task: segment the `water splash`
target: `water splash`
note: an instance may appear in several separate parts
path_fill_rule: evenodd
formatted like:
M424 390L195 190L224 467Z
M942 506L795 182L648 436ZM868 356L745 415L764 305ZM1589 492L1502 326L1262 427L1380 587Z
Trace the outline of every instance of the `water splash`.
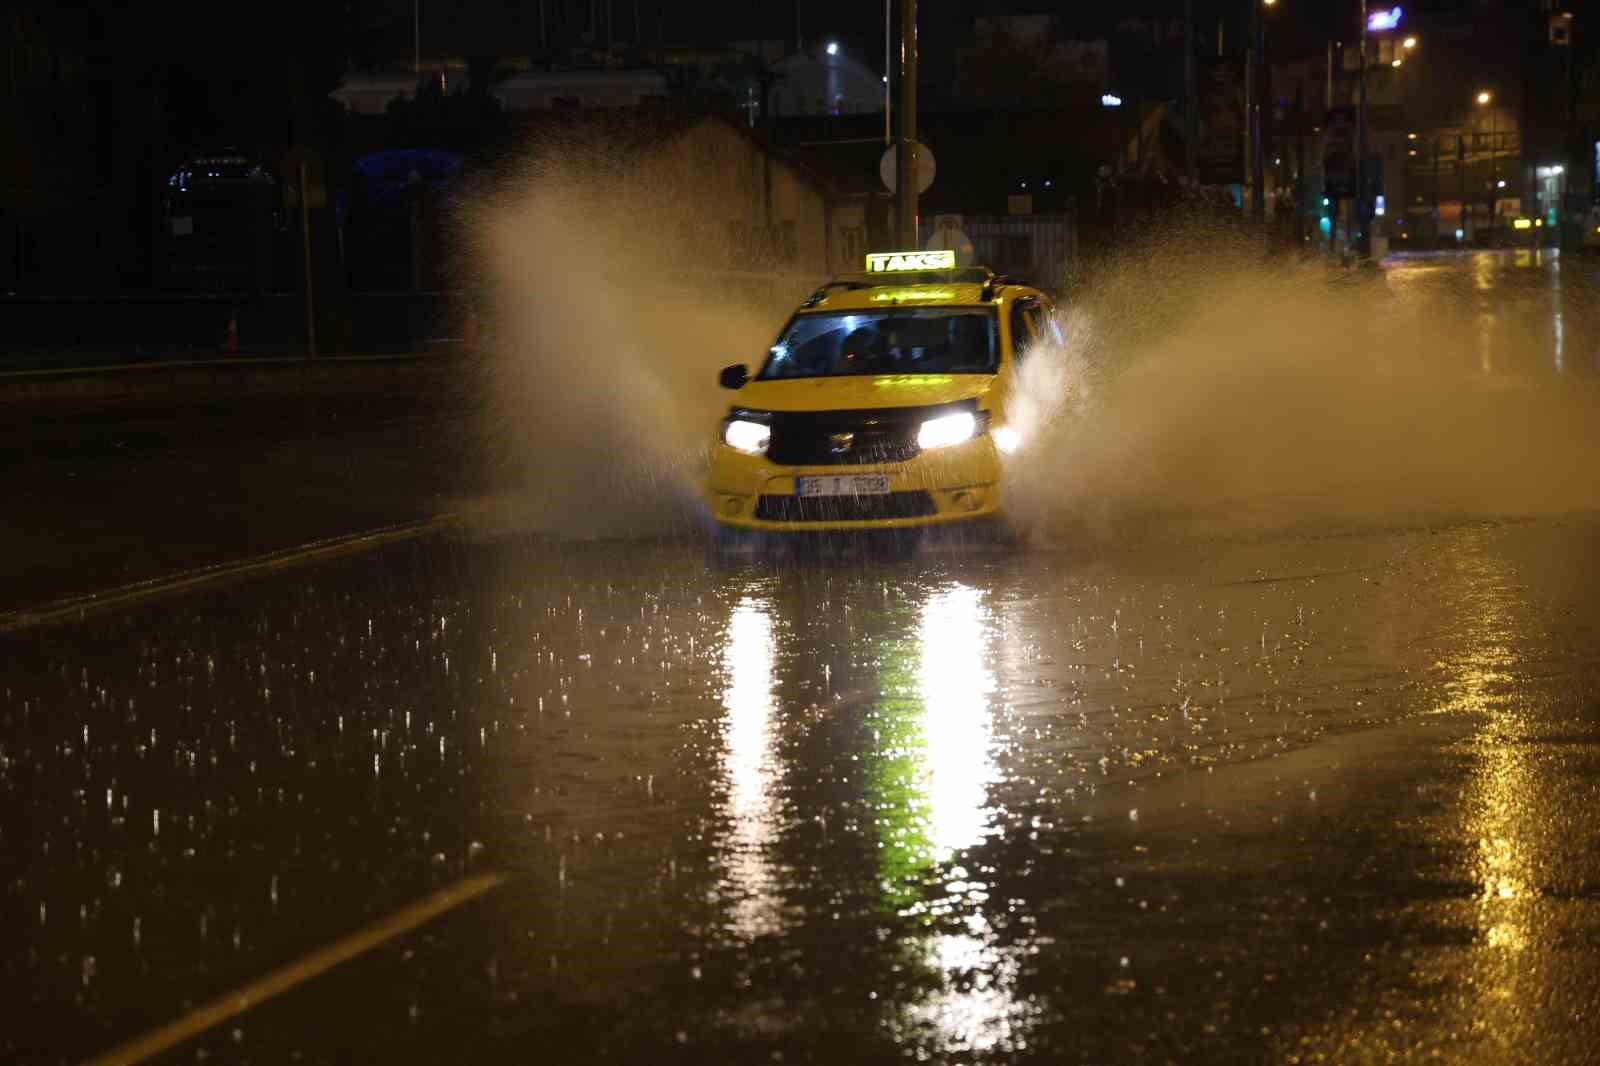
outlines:
M1052 338L1025 357L1013 400L1033 439L1010 464L1007 509L1036 537L1059 535L1116 540L1131 536L1431 523L1462 518L1568 512L1600 507L1600 485L1586 459L1600 444L1600 395L1595 382L1481 371L1468 303L1485 299L1462 270L1459 285L1397 277L1331 274L1319 263L1272 264L1223 246L1202 259L1180 241L1175 247L1149 248L1114 265L1071 300ZM1506 353L1548 346L1548 323L1503 326L1495 342ZM1547 361L1541 357L1509 360L1530 367Z
M708 177L722 163L686 140L650 139L623 149L608 141L570 136L534 144L520 164L484 186L467 215L473 257L490 327L480 375L487 413L483 452L500 482L516 485L531 524L542 531L577 536L652 534L683 527L696 519L705 448L729 395L714 387L718 367L756 360L793 306L819 278L739 274L714 254L726 231L726 183Z

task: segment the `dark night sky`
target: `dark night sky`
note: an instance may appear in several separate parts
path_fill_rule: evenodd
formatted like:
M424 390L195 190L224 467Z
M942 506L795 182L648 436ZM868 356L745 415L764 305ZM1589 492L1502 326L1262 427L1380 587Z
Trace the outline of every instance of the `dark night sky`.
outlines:
M603 28L608 9L616 21L618 40L632 40L636 14L646 40L654 42L660 26L667 42L708 44L758 39L779 40L794 44L797 27L808 45L835 36L864 58L875 57L882 63L884 0L605 0L596 0L596 19ZM926 35L937 35L945 26L968 25L973 17L1009 14L1048 14L1058 17L1070 31L1088 36L1107 33L1124 17L1146 15L1182 16L1183 0L920 0L920 23ZM540 0L420 0L424 40L439 37L428 30L447 23L481 32L502 45L511 37L526 37L539 23ZM357 0L358 7L388 23L392 34L410 39L412 0ZM1340 0L1283 0L1275 17L1300 24L1325 23ZM1241 24L1248 9L1248 0L1194 0L1197 25L1214 25L1219 15ZM566 9L572 22L586 28L590 17L588 0L543 0L545 14L551 26L561 20L560 9ZM1342 5L1354 11L1355 0L1348 0Z
M1119 20L1130 15L1161 15L1181 17L1184 0L948 0L920 0L923 27L943 18L969 19L976 16L1006 14L1051 14L1061 19L1070 28L1084 33L1105 32ZM670 36L675 36L671 23L702 39L736 39L755 36L793 37L797 5L787 0L764 3L741 3L718 0L665 0ZM830 32L854 36L881 49L883 14L882 0L800 0L798 15L808 39ZM1240 0L1195 0L1196 22L1213 22L1222 14L1239 18L1248 5ZM1321 24L1329 21L1336 0L1283 0L1294 7L1294 18ZM615 0L620 10L630 0ZM1344 5L1355 11L1354 0Z

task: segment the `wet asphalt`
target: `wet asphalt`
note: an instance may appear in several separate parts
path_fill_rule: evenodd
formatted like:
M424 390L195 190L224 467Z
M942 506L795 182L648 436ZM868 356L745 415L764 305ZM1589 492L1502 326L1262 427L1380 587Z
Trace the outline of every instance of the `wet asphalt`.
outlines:
M165 1062L1258 1061L1588 1061L1595 1038L1600 885L1597 855L1600 520L1573 518L1190 543L720 564L691 542L557 545L528 538L432 539L85 621L6 635L0 775L8 856L3 979L18 997L4 1052L16 1061L73 1061L128 1038L478 870L508 873L505 885L169 1052Z
M1600 514L1406 524L1375 521L1273 531L1072 539L1019 549L848 552L753 560L713 558L697 537L567 543L481 524L84 618L0 634L1 1061L67 1064L97 1055L376 926L434 892L489 873L500 885L145 1060L158 1063L1600 1062ZM0 528L0 609L447 510L475 492L445 444L462 435L460 411L399 396L394 404L229 404L84 435L67 415L1 456L15 505ZM1561 297L1560 274L1510 256L1401 261L1390 276L1505 296L1475 321L1489 373L1586 374L1593 303ZM1533 322L1552 344L1527 345Z

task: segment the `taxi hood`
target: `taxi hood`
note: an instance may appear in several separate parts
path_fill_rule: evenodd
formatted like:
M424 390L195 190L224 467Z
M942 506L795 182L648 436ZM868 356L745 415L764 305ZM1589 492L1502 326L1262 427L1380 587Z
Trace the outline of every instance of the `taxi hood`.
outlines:
M935 405L976 398L981 401L998 384L996 374L910 374L859 375L763 380L752 381L737 391L734 403L738 406L771 411L801 411L854 410Z

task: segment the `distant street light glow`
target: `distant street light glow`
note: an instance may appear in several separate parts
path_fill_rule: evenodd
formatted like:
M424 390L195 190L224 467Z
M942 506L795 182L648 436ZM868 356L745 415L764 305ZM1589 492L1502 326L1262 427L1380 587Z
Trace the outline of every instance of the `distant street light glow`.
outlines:
M1496 188L1505 188L1507 185L1507 181L1504 179L1499 179L1496 183Z
M1418 40L1415 36L1407 36L1402 43L1404 49L1409 50L1413 49L1417 46Z
M830 56L836 56L839 51L839 46L837 42L829 42L826 46L826 53Z
M1397 6L1385 11L1377 11L1369 14L1367 24L1368 31L1379 32L1394 30L1401 21L1402 9Z
M1492 96L1490 92L1486 91L1480 91L1477 95L1476 100L1479 105L1486 105L1491 102Z
M1103 107L1111 108L1120 107L1123 101L1121 97L1110 93L1106 93L1101 96L1100 101Z
M1402 59L1398 57L1391 61L1391 66L1395 68L1401 67L1403 63Z

